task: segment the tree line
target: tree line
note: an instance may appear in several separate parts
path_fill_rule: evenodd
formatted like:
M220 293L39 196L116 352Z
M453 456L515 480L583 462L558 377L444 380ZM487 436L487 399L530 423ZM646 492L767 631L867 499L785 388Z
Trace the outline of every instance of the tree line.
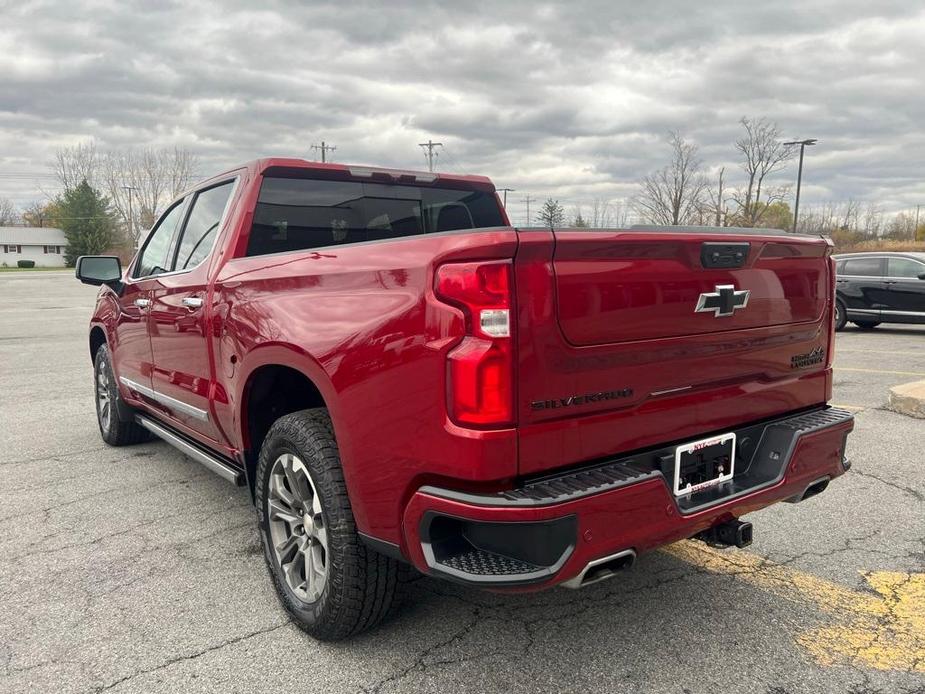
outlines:
M68 241L65 262L71 266L78 256L110 252L128 255L139 245L142 237L156 220L163 207L194 182L198 159L186 149L180 147L100 150L93 141L58 149L51 169L61 192L47 200L33 203L19 212L7 199L0 199L0 225L23 224L29 226L62 228Z
M668 226L678 225L777 228L787 230L793 229L794 216L788 201L792 186L777 183L774 175L785 169L798 153L798 147L785 144L778 125L769 119L743 117L740 121L743 133L733 142L741 173L735 185L729 185L724 167L711 181L696 144L687 140L677 131L670 132L667 139L670 151L668 164L640 179L638 193L630 199L628 207L640 222ZM898 241L925 241L925 216L916 224L915 215L904 212L889 216L875 204L850 201L803 207L798 222L800 232L831 236L838 246L847 247L882 238ZM557 199L548 198L533 220L544 226L603 227L626 225L627 206L622 207L622 218L612 224L613 203L601 200L594 200L591 220L578 205L570 217Z

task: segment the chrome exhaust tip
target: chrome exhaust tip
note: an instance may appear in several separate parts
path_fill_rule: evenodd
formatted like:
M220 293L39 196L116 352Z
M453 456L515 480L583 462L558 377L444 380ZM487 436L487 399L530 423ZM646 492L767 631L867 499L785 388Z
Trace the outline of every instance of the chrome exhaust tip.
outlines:
M619 573L632 567L636 558L636 552L630 548L617 553L589 562L577 576L560 584L563 588L578 589L611 578Z

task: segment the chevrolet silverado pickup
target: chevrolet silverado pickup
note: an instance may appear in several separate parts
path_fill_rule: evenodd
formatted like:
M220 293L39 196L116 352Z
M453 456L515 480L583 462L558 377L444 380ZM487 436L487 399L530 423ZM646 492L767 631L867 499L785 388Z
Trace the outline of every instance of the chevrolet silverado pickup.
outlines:
M345 638L375 624L396 607L411 571L496 591L530 591L558 585L576 588L613 576L641 553L692 536L720 546L746 546L753 529L741 516L782 500L796 502L817 494L848 468L844 445L854 423L851 414L831 406L835 270L829 241L771 230L655 227L598 230L512 227L489 179L274 158L258 160L205 181L167 207L124 272L117 257L82 256L75 271L80 280L100 287L88 334L99 428L104 441L118 447L158 436L226 479L251 491L270 578L286 611L299 626L320 640Z

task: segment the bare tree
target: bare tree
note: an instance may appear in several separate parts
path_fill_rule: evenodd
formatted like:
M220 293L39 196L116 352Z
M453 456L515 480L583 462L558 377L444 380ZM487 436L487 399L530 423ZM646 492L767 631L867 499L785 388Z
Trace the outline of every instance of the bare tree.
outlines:
M8 226L13 225L19 222L19 215L14 204L7 198L0 198L0 226Z
M901 211L892 217L886 228L885 235L887 238L904 241L910 241L915 239L916 234L914 214Z
M722 167L719 172L715 189L712 185L706 187L706 208L704 212L712 224L718 227L727 226L727 216L726 203L727 199L724 197L725 175L725 167Z
M840 229L846 230L850 229L855 230L859 229L860 223L860 202L850 198L837 207L838 213L838 217L837 224Z
M707 181L702 172L702 164L697 155L698 149L696 145L685 141L677 131L670 133L669 140L672 151L672 159L668 166L643 178L641 184L642 190L633 200L634 207L640 216L652 223L668 225L676 225L696 222L703 204L707 185Z
M180 147L175 147L172 152L163 151L163 157L170 175L170 197L174 198L191 186L195 178L195 171L199 163L198 158L189 151Z
M793 156L796 150L783 144L780 131L777 124L765 118L753 119L743 117L740 122L745 130L744 136L736 140L735 146L743 159L741 166L747 176L747 182L744 188L734 193L733 198L739 208L736 217L736 223L742 226L751 227L757 226L768 207L775 202L782 201L788 192L789 187L771 187L766 178L776 172L782 170Z
M612 203L608 200L601 198L594 198L591 203L590 217L588 221L591 227L596 228L605 228L610 226L613 222L613 214Z
M134 149L120 149L101 152L92 141L58 150L53 171L65 189L71 189L84 179L102 190L111 201L123 228L132 243L137 245L140 236L153 224L163 207L192 184L198 162L197 158L185 148L161 149L154 148Z
M882 233L884 225L884 213L882 209L874 203L868 203L867 207L864 213L861 225L861 230L865 236L872 238L879 237Z
M82 180L86 180L91 186L96 185L96 176L98 172L99 155L94 141L90 140L73 146L58 148L52 170L61 186L66 190L74 189Z

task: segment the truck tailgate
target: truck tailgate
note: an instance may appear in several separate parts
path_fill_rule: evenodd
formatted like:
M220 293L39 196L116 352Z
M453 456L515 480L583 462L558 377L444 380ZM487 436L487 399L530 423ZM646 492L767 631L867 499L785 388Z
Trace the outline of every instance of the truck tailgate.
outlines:
M678 441L825 402L831 386L827 352L830 334L832 278L827 241L777 232L752 234L625 230L523 232L515 265L518 302L520 473L530 474L673 441Z

